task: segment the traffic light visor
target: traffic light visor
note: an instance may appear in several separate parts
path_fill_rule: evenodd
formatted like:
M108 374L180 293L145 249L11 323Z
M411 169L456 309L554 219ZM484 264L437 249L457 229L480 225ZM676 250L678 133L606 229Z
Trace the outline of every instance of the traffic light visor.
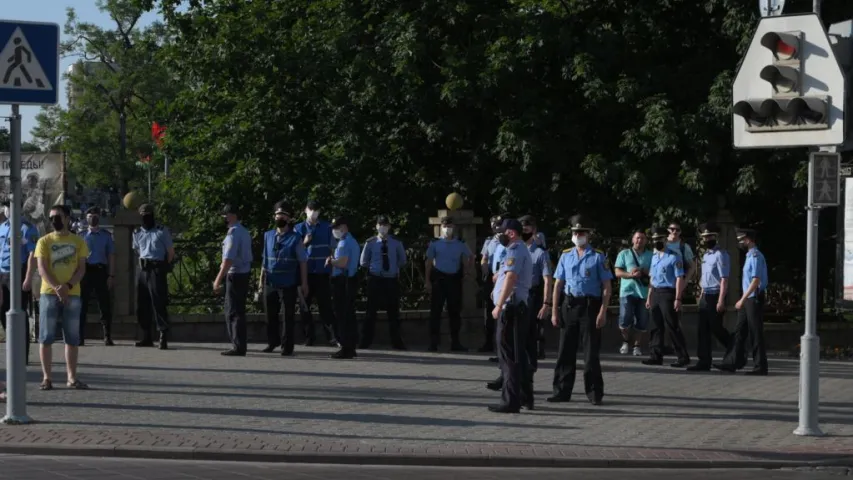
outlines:
M796 58L799 52L799 37L788 33L768 32L760 40L761 45L771 50L777 60L788 60Z
M827 108L827 104L825 100L814 98L795 98L791 100L788 108L794 116L802 120L808 124L820 124L826 122Z
M796 90L799 82L799 72L794 68L783 66L768 65L762 69L759 75L760 77L771 84L777 93L788 93Z

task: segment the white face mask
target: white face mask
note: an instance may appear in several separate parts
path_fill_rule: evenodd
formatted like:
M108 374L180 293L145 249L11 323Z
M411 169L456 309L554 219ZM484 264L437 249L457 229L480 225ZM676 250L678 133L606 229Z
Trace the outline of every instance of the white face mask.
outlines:
M451 238L453 235L453 228L451 227L442 227L441 232L442 230L442 235L446 238Z
M344 234L341 230L337 229L333 229L332 231L334 238L339 240L339 239L343 238Z
M10 207L6 206L4 206L3 209L3 215L7 217L8 219L10 216Z
M584 235L580 236L576 234L572 236L572 241L576 246L580 247L584 247L587 243L587 239L586 235Z
M376 227L378 232L380 236L387 236L387 235L389 231L389 226L385 225L377 225Z
M316 221L319 215L319 211L308 209L306 209L305 211L306 217L310 220L308 221L314 222Z

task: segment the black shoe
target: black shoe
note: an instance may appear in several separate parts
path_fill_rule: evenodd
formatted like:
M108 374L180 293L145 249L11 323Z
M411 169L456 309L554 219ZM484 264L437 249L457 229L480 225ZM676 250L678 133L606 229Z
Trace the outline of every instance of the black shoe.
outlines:
M81 339L78 345L78 347L82 347L85 346L85 341L82 339Z
M282 356L294 356L294 351L292 350L285 350L283 349L280 354Z
M686 368L686 371L696 372L703 371L709 371L711 370L711 366L706 364L695 364L697 365L693 365Z
M602 398L598 396L597 396L593 393L589 394L587 394L588 402L589 400L590 404L598 406L602 404Z
M491 357L487 360L490 362L494 363L498 363L499 361L498 357Z
M730 373L734 373L737 369L732 365L726 364L717 364L715 363L711 365L716 369L718 370Z
M669 365L672 367L675 368L682 368L690 364L690 360L688 359L680 359L675 362Z
M141 341L136 342L135 345L137 347L153 347L154 345L153 340L149 338Z
M107 346L114 346L114 344L113 340L109 337L105 337L104 341L104 345Z
M488 389L494 391L501 391L502 389L503 383L498 381L493 381L491 382L487 382L486 387Z
M552 403L566 403L570 402L571 397L570 396L562 395L552 395L546 399L547 402Z
M655 366L662 365L663 363L663 359L661 358L649 358L647 359L642 361L641 363L645 365L650 365Z
M538 360L543 360L546 358L546 354L544 350L543 348L543 350L539 350L537 357Z
M751 370L745 372L746 375L757 376L766 376L768 375L768 371L766 368L756 367Z
M451 346L450 351L453 352L468 352L468 349L460 343L458 342L454 342Z
M499 413L519 413L521 408L513 408L507 405L498 405L496 406L489 406L488 409L490 412Z
M402 341L397 341L399 342L394 342L391 347L395 350L404 351L408 350L406 346Z
M278 347L276 346L268 346L262 350L262 353L271 353Z
M352 359L356 357L355 352L349 352L342 349L330 355L330 358L335 359Z
M529 399L523 401L522 404L522 408L527 409L525 410L533 411L535 408L534 402L534 398L530 397Z
M167 350L168 348L167 338L167 334L165 331L160 333L159 344L159 349L162 350Z
M221 352L222 357L223 356L241 356L245 357L246 356L246 352L241 352L237 350L233 349Z

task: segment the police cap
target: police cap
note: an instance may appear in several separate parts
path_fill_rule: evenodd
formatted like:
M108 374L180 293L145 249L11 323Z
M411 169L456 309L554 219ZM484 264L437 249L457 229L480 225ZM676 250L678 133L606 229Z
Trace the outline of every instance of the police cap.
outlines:
M718 225L712 222L707 222L699 226L699 233L701 237L717 235L721 232Z
M571 217L570 222L571 231L576 232L587 232L593 230L587 219L580 214L577 214Z
M148 203L143 203L138 209L138 213L141 215L154 214L154 209L153 205Z
M536 219L531 215L524 215L518 219L522 226L531 226L535 227L536 225Z
M739 241L745 238L748 238L755 241L756 237L756 230L749 228L736 228L736 236Z
M342 225L348 225L348 221L345 216L340 216L333 219L331 224L332 228L337 228Z
M653 226L650 230L652 239L659 239L668 237L669 233L667 227L659 226Z
M390 225L390 221L388 216L384 215L378 215L376 219L376 224L379 225Z
M521 234L523 229L521 222L515 219L509 218L503 220L502 224L497 229L498 233L504 233L509 230L513 230L519 234Z
M283 214L288 216L292 216L292 211L290 207L284 200L277 202L274 206L274 214Z

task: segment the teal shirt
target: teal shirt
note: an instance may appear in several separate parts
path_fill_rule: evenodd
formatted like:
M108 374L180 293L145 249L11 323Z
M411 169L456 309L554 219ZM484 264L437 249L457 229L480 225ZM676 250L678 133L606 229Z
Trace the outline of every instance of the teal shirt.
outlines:
M621 251L618 255L614 267L630 273L637 267L643 270L648 274L650 272L653 253L650 249L646 248L642 254L632 253L632 249L626 249ZM620 297L626 297L633 296L641 298L646 298L648 293L648 287L643 285L639 280L622 278L620 281ZM638 265L636 260L639 260L640 264Z

